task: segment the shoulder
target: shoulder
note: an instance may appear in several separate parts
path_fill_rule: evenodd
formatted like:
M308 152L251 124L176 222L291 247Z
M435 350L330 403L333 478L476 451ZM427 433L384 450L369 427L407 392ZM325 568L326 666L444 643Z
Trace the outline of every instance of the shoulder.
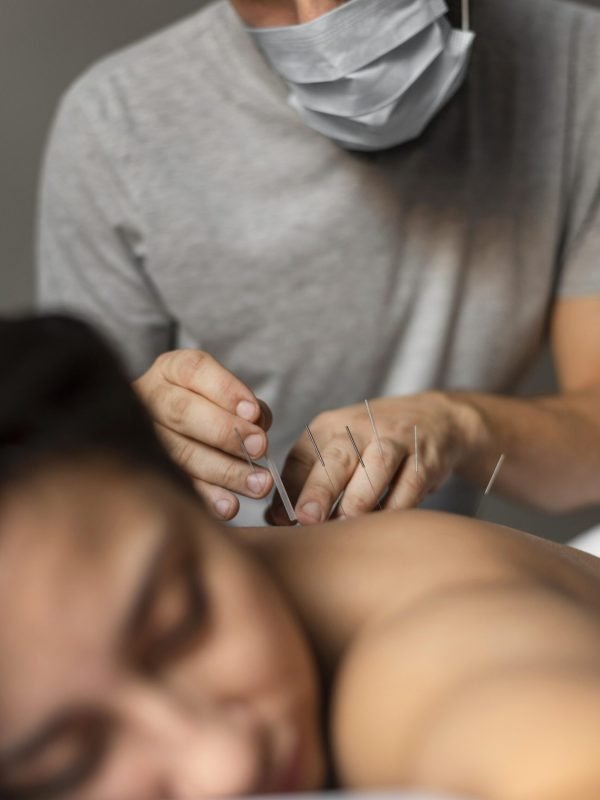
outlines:
M215 38L219 30L225 28L228 23L224 0L219 0L204 8L199 12L123 49L110 54L94 64L75 80L62 96L57 116L61 118L73 118L83 114L93 125L119 126L121 135L135 130L139 133L146 126L164 123L170 116L172 106L203 90L206 74L213 74L212 70L219 61Z
M595 2L582 2L578 0L481 0L475 3L471 0L473 24L477 33L479 26L487 34L497 32L505 35L509 33L517 40L524 40L545 31L552 39L552 34L557 31L565 35L575 26L583 23L597 29L600 24L600 5ZM549 42L540 41L539 44L543 46ZM563 38L563 47L567 42Z
M444 592L474 585L486 589L524 579L531 582L542 572L547 581L558 582L567 592L574 583L587 597L597 590L600 572L588 564L585 555L519 532L451 514L413 510L370 515L346 521L295 529L293 536L282 536L280 530L267 528L241 534L282 585L302 619L324 663L336 665L340 654L354 647L354 641L376 628L374 621L396 619L414 609L421 608Z
M600 65L600 5L583 4L574 0L480 0L471 3L473 26L476 34L475 47L475 69L479 57L487 80L510 81L512 91L531 80L539 86L562 83L561 75L568 75L578 63Z
M467 791L475 796L572 798L594 796L600 787L600 771L595 753L600 742L600 657L598 620L576 601L535 581L515 581L504 584L469 584L435 593L401 614L393 616L356 640L343 661L334 692L332 725L334 750L342 784L356 788L387 785L426 786L448 791ZM580 785L587 793L572 793Z

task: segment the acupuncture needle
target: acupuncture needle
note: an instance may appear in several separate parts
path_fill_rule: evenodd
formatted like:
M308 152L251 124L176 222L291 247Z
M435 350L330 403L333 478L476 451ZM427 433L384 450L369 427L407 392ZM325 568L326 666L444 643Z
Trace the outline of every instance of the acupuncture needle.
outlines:
M415 463L415 473L419 473L419 450L418 429L416 425L414 427L414 441Z
M265 456L267 463L275 484L284 506L287 514L291 522L298 522L293 507L276 466L267 453ZM258 472L249 454L239 430L236 428L234 429L239 441L241 449L249 465L256 474Z
M381 440L379 436L375 421L374 416L371 409L369 401L365 399L365 404L369 418L372 429L375 436L382 460L385 462L385 458Z
M258 473L256 467L251 458L245 445L244 441L238 428L236 427L234 430L237 436L239 441L240 447L249 465L254 473Z
M499 473L502 467L505 460L505 454L502 454L500 457L484 493L480 500L475 513L476 518L486 497L490 494L497 479Z
M264 456L283 504L289 519L293 523L299 523L292 504L279 472L275 464L272 460L267 452Z
M373 432L375 436L382 459L385 461L385 458L381 441L379 436L374 417L369 401L365 400L365 404ZM419 473L419 452L418 429L416 425L414 427L414 441L415 463L415 472Z
M359 460L359 462L363 469L370 485L378 507L381 512L383 510L377 494L368 472L365 464L349 427L345 425L346 431L350 439Z
M462 7L461 11L462 21L462 31L470 31L470 0L462 0Z
M332 479L326 465L321 452L318 446L310 428L307 424L306 426L306 430L309 436L311 442L324 470L335 496L336 489ZM340 499L338 506L343 515L346 516Z

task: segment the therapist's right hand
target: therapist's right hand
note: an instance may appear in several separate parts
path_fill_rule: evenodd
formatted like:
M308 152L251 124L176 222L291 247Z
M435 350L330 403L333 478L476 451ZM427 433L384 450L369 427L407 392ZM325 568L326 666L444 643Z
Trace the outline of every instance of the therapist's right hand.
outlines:
M237 428L252 459L262 458L267 449L267 435L272 419L268 406L256 398L252 391L210 355L200 350L178 350L162 354L148 371L132 384L152 416L158 433L175 461L190 475L199 493L215 516L226 521L234 518L239 510L239 502L234 492L256 499L265 497L272 488L272 477L268 471L257 466L255 472L250 468L241 450Z

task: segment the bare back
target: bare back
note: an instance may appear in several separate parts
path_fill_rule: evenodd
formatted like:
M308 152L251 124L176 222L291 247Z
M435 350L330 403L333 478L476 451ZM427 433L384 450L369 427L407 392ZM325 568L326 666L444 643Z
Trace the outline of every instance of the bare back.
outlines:
M600 559L510 529L454 516L414 511L288 531L253 533L260 541L258 550L297 608L334 687L331 702L331 736L340 783L349 787L420 786L493 799L592 800L600 795L600 597Z

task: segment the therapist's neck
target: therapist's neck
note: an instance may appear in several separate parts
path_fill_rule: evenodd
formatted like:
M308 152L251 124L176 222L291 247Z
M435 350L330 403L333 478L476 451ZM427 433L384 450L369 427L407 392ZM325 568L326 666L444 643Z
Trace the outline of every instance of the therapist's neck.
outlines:
M309 22L317 18L343 4L347 0L230 0L232 5L246 24L255 27L266 27L287 26Z

